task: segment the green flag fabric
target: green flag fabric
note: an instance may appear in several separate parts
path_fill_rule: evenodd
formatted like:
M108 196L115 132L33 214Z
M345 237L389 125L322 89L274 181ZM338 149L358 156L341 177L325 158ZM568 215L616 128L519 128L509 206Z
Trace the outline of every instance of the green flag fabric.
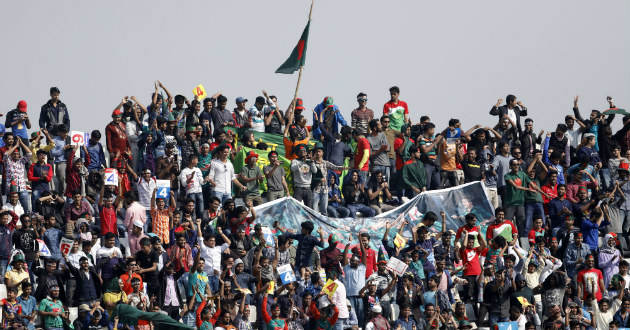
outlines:
M310 19L309 21L304 29L300 39L289 57L274 73L292 74L305 64L306 51L310 25Z
M603 112L603 114L608 115L615 114L626 115L630 114L624 109L615 108L611 108Z

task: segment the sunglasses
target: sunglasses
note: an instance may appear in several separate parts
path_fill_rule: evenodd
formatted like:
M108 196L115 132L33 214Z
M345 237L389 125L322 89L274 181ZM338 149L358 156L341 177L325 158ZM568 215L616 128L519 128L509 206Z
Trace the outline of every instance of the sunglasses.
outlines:
M358 101L367 101L367 98L361 98L363 99L358 99Z

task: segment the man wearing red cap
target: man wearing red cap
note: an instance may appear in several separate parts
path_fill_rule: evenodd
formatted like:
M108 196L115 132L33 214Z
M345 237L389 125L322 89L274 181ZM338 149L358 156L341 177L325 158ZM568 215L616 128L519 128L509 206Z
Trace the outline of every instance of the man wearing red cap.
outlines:
M246 190L242 192L244 203L251 200L254 207L263 203L260 193L260 188L259 184L263 182L264 175L263 175L261 170L257 163L259 155L252 151L247 152L244 165L241 172L238 176L239 181L245 185Z
M106 127L106 143L110 158L110 167L113 163L118 161L119 157L123 157L128 159L131 158L131 150L126 133L126 126L122 121L122 113L119 109L115 109L112 114L112 121Z
M6 127L11 127L13 133L15 137L19 137L23 141L25 145L28 145L28 141L29 137L27 131L31 126L30 120L27 113L27 105L26 101L22 100L18 102L18 103L16 108L8 112L6 117L5 124Z

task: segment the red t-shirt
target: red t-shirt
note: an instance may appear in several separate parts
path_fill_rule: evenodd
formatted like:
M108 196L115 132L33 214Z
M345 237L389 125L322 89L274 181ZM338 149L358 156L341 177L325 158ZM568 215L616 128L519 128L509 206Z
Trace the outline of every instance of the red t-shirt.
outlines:
M552 197L552 199L557 197L557 183L556 185L552 187L550 184L547 184L543 186L542 185L541 190L546 193ZM542 195L544 205L549 203L551 199L548 198L544 195Z
M533 246L535 243L535 238L538 236L544 236L545 230L542 228L541 228L537 230L534 228L530 230L530 231L528 234L528 238L530 246Z
M498 224L495 222L488 226L486 234L486 239L489 245L491 240L495 237L499 236L503 236L507 242L512 242L513 238L513 234L518 233L517 229L513 222L509 220L504 220L504 222Z
M354 161L354 168L359 170L362 171L369 171L369 164L370 144L366 137L362 138L357 142L356 153ZM361 168L359 168L360 163L366 153L368 157L366 162L365 162Z
M598 301L602 299L602 288L600 288L599 281L604 279L601 271L594 268L589 270L585 269L578 273L577 278L578 285L582 285L582 291L583 297L580 297L584 300L586 300L587 294L591 293L592 287L592 283L594 283L595 292L595 296Z
M103 206L100 211L100 219L101 235L104 236L105 234L111 232L118 236L117 227L117 219L116 210L113 205L108 208Z
M477 276L481 274L481 267L479 259L480 259L480 247L477 248L460 250L460 256L463 262L464 268L463 272L464 276Z
M396 152L396 162L395 164L397 172L399 170L403 167L404 163L402 159L397 151L402 145L404 140L400 138L396 138L394 141L394 149ZM413 139L410 138L409 141L413 144L415 143Z
M371 249L367 249L366 264L366 274L365 278L367 279L371 274L377 271L376 252L370 248ZM361 252L358 246L357 249L357 253L361 258Z

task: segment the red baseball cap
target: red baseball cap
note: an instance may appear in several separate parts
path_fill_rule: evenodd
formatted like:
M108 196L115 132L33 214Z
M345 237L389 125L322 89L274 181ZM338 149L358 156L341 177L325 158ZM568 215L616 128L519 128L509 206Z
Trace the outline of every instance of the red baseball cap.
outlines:
M112 116L122 116L122 112L118 109L115 109L112 114Z
M20 102L19 100L17 107L19 111L23 112L27 112L27 105L26 101L22 100Z

